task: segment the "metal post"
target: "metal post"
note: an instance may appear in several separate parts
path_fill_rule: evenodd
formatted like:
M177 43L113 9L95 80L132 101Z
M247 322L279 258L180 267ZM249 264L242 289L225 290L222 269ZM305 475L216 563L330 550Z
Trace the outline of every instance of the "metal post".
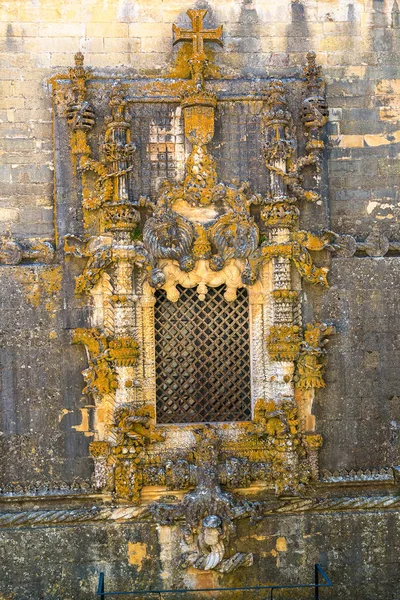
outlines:
M104 584L104 572L101 572L99 576L99 581L97 593L101 600L105 600L105 598L104 591L105 593Z
M319 600L319 565L317 564L315 564L315 597L314 595L315 600Z

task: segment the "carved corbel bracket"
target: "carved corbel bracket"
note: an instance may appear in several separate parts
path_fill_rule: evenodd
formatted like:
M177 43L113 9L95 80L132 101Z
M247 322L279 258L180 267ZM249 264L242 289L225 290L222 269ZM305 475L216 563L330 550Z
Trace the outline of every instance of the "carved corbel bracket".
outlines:
M328 342L327 337L335 333L334 326L323 323L308 323L304 331L304 340L301 342L299 355L297 361L297 371L295 377L296 387L300 389L312 389L324 387L326 386L323 376L325 366L323 359L326 352L324 347Z
M101 334L99 330L94 328L88 329L79 328L73 331L72 344L83 343L87 349L89 366L83 373L86 384L86 386L82 391L87 394L92 394L96 400L103 395L108 395L113 393L118 386L117 379L113 364L109 355L109 341L105 335Z
M127 382L131 382L133 369L138 364L139 356L139 344L134 338L126 335L119 335L107 336L95 328L84 329L80 328L73 331L72 344L84 343L88 357L88 368L84 370L82 374L86 383L83 392L93 397L95 404L95 416L94 429L99 440L104 441L109 437L112 424L112 414L118 398L134 395L134 389L127 386Z
M334 326L323 323L310 323L306 325L304 332L304 338L301 343L298 356L296 360L296 368L294 376L295 388L295 396L299 409L300 422L303 430L308 431L315 431L315 417L312 413L312 409L315 393L315 389L325 387L324 375L325 367L325 357L326 351L324 347L328 341L327 337L335 333ZM315 473L315 465L313 468Z
M105 234L101 236L92 236L84 240L72 235L65 236L64 241L64 253L80 258L88 258L87 262L81 274L76 279L76 294L85 294L89 293L101 278L102 274L106 272L112 266L116 267L119 262L125 261L132 265L137 265L143 268L150 268L152 260L142 242L121 244L110 235Z
M297 388L307 389L325 387L325 383L323 379L324 364L323 359L326 352L324 347L328 342L327 337L335 333L334 326L323 323L307 323L303 333L299 326L283 324L272 326L269 331L266 342L270 359L276 361L295 361L297 364L295 379Z
M97 393L109 393L114 387L114 383L113 366L121 366L130 367L136 365L139 357L139 346L136 340L126 336L120 336L111 338L107 337L94 327L90 329L74 329L73 334L72 344L83 343L89 353L91 365L95 379L99 384L95 386ZM99 378L98 374L99 368L104 369L103 377ZM88 388L87 392L93 391ZM104 380L104 384L99 382Z

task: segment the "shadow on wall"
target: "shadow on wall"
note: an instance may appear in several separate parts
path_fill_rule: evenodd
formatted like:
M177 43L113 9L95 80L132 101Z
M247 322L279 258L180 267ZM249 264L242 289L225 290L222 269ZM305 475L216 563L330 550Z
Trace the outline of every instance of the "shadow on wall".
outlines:
M288 26L286 32L286 50L287 54L292 53L306 53L313 50L311 37L307 21L307 15L305 5L299 0L291 2L291 22ZM304 57L299 57L298 63L304 64ZM289 66L287 65L275 65L278 66ZM289 56L287 56L287 60L289 63Z
M255 75L265 75L268 66L266 54L262 52L259 23L259 17L252 0L242 0L237 26L232 31L231 37L227 40L228 51L235 53L235 57L239 62L237 66L240 67L244 76L252 74Z
M236 19L236 24L232 23L227 27L224 28L224 66L222 70L222 75L250 75L261 76L265 75L268 65L268 55L264 52L262 52L259 23L259 16L252 0L241 0L240 12ZM196 4L196 8L203 8L208 10L205 21L208 27L210 23L214 26L218 25L218 18L214 17L214 12L208 3L200 0Z

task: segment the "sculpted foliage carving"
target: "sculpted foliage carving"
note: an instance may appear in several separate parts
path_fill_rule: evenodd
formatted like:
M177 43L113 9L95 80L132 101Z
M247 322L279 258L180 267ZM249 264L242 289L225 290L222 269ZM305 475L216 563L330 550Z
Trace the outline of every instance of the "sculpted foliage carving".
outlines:
M127 446L131 446L135 448L141 447L150 443L161 441L165 440L165 434L154 427L155 413L153 406L145 406L135 407L131 404L125 403L117 407L114 412L114 428L116 432L116 445L123 449Z
M132 366L136 364L139 356L138 344L136 340L126 337L108 338L97 329L94 328L90 329L74 329L73 334L72 343L82 343L86 346L89 356L89 367L83 373L86 385L83 391L88 394L93 394L96 396L112 393L118 386L115 368L117 366Z

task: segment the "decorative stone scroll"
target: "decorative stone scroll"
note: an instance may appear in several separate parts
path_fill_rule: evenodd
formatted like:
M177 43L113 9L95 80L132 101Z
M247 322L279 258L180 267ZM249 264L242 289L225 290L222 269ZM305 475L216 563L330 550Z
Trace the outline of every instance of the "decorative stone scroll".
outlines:
M136 193L135 157L141 146L138 124L130 121L129 81L104 83L83 66L83 55L77 53L66 84L54 79L55 99L60 95L60 85L70 85L65 115L69 128L71 170L82 216L83 236L73 231L63 239L65 254L80 260L83 268L76 278L76 293L88 303L91 316L90 328L74 330L72 342L85 344L88 357L84 392L94 399L94 440L89 447L95 464L96 488L113 494L120 502L140 504L145 488L186 491L181 501L152 503L148 510L161 523L183 521L181 566L226 573L252 564L252 554L243 552L229 553L229 539L234 533L234 520L247 516L256 518L256 506L228 491L256 484L273 494L296 495L318 476L318 451L322 442L311 413L314 390L323 386L325 337L334 332L332 326L320 323L301 324L302 281L326 287L328 268L314 264L314 253L335 249L336 235L329 231L315 233L298 229L303 202L320 202L319 181L323 143L321 132L328 115L321 72L310 52L301 81L303 96L300 119L305 143L298 145L293 122L298 116L290 114L286 98L289 88L281 81L270 80L260 91L259 131L269 183L267 192L252 190L248 181L219 181L216 162L210 150L219 95L205 79L207 60L203 43L222 43L222 26L212 30L202 28L206 10L189 10L193 29L185 30L174 26L174 43L192 41L191 80L179 83L180 97L174 101L183 116L183 130L189 148L182 180L167 178L150 198ZM170 302L180 302L180 287L195 288L202 302L207 302L207 288L225 286L225 301L234 301L238 288L247 287L250 313L253 421L196 425L157 425L155 371L154 290L164 288ZM165 86L165 101L171 102L171 87L167 79L152 85L161 98ZM108 95L108 113L105 118L96 110L96 95ZM315 170L315 190L304 186L305 168Z

